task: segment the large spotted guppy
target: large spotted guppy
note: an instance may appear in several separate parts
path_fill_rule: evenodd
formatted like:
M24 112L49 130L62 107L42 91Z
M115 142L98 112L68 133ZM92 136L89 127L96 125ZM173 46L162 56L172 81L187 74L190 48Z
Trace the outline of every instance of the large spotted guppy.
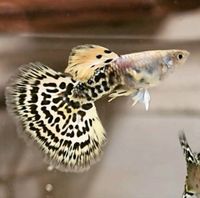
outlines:
M145 104L146 109L148 109L150 98L147 89L157 85L166 75L174 70L175 66L183 64L190 53L185 50L162 50L148 51L129 54L119 56L115 53L103 47L95 45L82 45L73 48L69 57L68 66L63 73L57 72L46 66L38 62L25 65L20 67L16 75L11 78L6 90L6 99L8 111L14 116L22 133L28 135L41 149L45 156L54 167L61 170L75 172L87 170L92 164L98 160L101 155L103 146L106 140L105 132L97 113L94 102L103 96L109 94L111 100L119 96L125 96L132 95L134 105L139 101Z

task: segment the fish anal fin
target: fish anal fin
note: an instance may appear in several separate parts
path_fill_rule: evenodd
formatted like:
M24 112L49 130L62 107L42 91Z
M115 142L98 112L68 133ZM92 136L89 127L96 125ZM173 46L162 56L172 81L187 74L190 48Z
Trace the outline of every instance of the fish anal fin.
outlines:
M131 95L134 91L135 90L128 88L130 87L124 86L118 86L120 87L116 87L113 92L109 95L109 99L108 101L110 102L118 97L122 96L126 96Z

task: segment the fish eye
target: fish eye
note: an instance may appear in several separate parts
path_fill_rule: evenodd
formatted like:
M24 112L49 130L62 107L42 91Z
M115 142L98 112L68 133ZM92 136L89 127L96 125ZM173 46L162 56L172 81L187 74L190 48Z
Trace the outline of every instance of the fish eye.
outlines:
M183 57L183 54L178 54L177 57L180 61Z

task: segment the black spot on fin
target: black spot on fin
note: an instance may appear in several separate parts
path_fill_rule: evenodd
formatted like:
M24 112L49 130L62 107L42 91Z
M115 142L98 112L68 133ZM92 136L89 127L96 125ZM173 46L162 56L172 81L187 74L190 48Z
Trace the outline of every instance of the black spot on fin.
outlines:
M91 44L87 44L85 45L81 45L74 48L73 48L69 57L68 65L66 69L65 68L65 73L68 73L72 75L74 79L80 80L84 82L91 78L91 77L94 73L96 69L104 67L107 62L111 63L112 60L114 60L119 57L117 54L101 46Z

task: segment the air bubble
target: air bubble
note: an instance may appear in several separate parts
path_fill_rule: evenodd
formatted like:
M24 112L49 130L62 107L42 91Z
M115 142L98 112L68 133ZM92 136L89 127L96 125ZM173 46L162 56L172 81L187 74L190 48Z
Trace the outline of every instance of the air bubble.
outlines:
M48 171L53 171L54 167L51 165L50 164L47 168Z
M51 184L46 184L45 188L47 192L51 192L53 189L53 185Z

